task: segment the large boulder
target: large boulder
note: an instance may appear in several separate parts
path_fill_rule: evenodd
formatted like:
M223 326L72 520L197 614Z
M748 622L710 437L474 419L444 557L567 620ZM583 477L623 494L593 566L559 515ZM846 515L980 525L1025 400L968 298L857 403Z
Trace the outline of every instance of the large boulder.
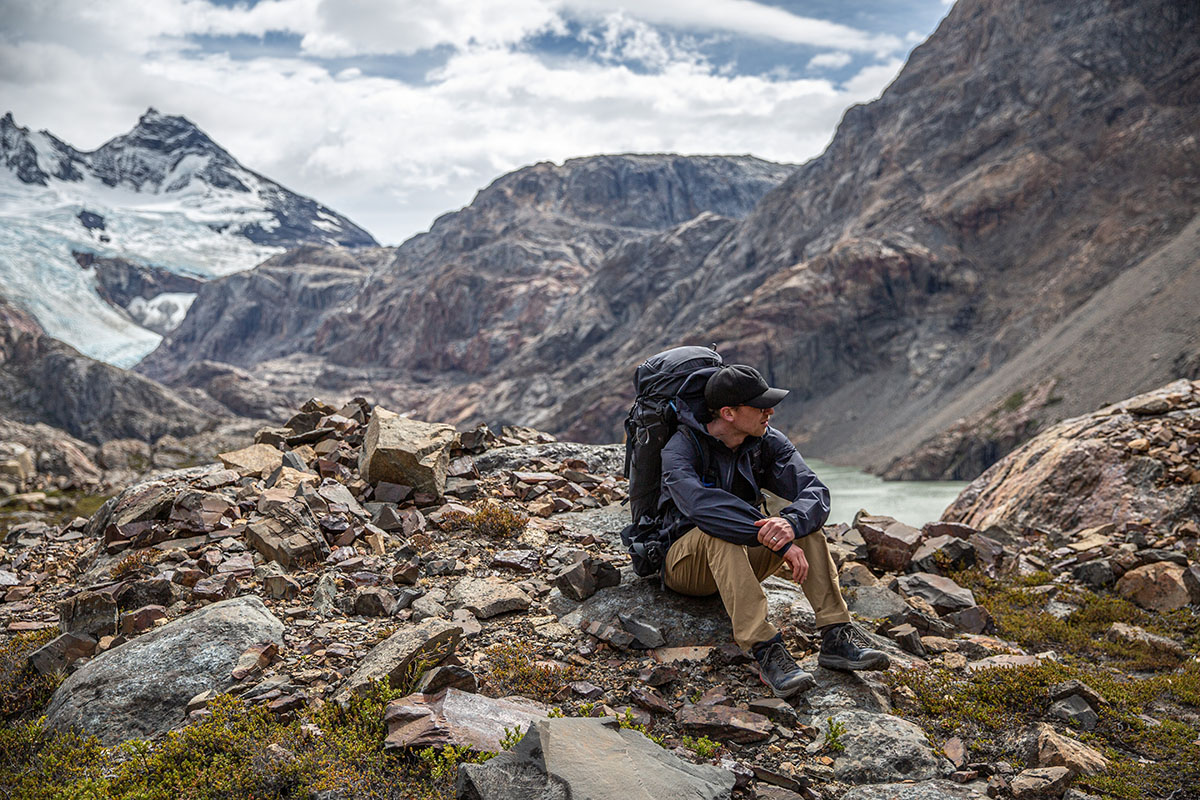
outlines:
M450 450L457 437L454 428L448 425L424 422L404 417L377 406L373 411L364 440L359 466L362 477L373 485L382 481L411 486L418 492L431 493L441 498L445 490Z
M1200 427L1200 381L1179 380L1154 391L1063 422L1048 429L993 466L967 487L942 516L946 520L963 522L983 531L993 526L1018 532L1028 528L1064 533L1123 520L1141 520L1152 527L1169 529L1176 524L1200 517L1200 467L1186 459L1176 464L1178 453L1168 445Z
M839 781L854 784L889 782L903 780L928 780L939 776L939 761L929 745L924 731L913 723L892 715L848 708L819 723L826 732L831 723L843 727L843 732L837 737L844 746L835 763L835 775Z
M1131 600L1146 609L1163 613L1182 608L1190 603L1190 594L1184 582L1185 568L1165 561L1161 561L1144 565L1126 572L1116 584L1117 591L1124 597Z
M718 767L687 762L635 731L617 727L616 722L584 717L538 720L514 749L480 764L463 764L458 772L457 797L461 800L545 800L549 798L589 798L593 800L663 800L667 798L688 798L692 800L715 800L730 797L736 776Z
M244 650L267 641L282 646L283 625L256 596L247 596L212 604L100 655L70 676L56 691L47 710L47 724L53 730L77 729L96 736L107 745L163 733L183 721L188 701L208 689L219 693L235 683L231 674Z

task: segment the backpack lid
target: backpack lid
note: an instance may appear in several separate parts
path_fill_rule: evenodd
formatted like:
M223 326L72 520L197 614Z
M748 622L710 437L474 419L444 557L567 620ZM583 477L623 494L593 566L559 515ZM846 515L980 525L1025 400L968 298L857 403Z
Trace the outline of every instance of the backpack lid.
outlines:
M686 379L696 371L706 368L722 366L723 361L720 355L711 348L696 346L681 346L664 351L649 358L635 370L634 381L635 391L639 397L651 396L672 397L681 389Z

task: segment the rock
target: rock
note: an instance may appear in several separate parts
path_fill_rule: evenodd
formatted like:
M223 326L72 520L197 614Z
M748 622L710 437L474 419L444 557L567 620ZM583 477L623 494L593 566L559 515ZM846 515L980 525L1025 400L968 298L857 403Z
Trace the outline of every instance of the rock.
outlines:
M634 637L634 645L640 649L652 649L664 646L666 641L658 627L652 623L631 614L619 613L618 618L623 628Z
M902 617L909 612L909 607L900 595L884 586L856 586L845 592L848 609L858 616L868 619L888 619Z
M910 567L923 572L942 574L949 571L959 570L975 565L975 549L969 542L962 538L945 534L924 541L913 554Z
M692 800L724 800L732 794L736 779L731 772L709 765L690 763L648 740L641 732L616 727L612 721L584 718L562 718L537 720L516 747L481 764L462 764L457 777L457 797L461 800L548 800L552 798L591 798L595 800L639 800L681 798Z
M414 693L426 695L435 694L444 689L452 688L459 691L470 693L475 693L478 688L478 683L475 675L469 670L463 667L450 665L436 667L424 673L414 688Z
M1116 584L1116 589L1119 594L1148 610L1164 613L1184 607L1191 602L1190 595L1184 583L1184 568L1169 562L1161 561L1134 568L1125 573Z
M524 731L538 719L545 718L549 711L548 707L524 698L494 699L448 687L435 695L416 693L391 701L384 713L388 731L384 745L386 749L440 747L447 745L471 747L479 751L499 752L506 728Z
M527 610L531 604L530 598L515 585L500 578L490 577L486 578L464 578L455 585L450 595L451 605L471 611L477 618L486 619L506 612Z
M406 418L376 406L372 414L364 440L359 466L362 478L370 483L389 482L413 487L416 492L427 492L439 498L444 495L449 461L449 450L458 436L451 426L423 422Z
M598 589L619 585L621 580L620 572L610 563L602 558L588 557L580 561L569 564L560 569L551 579L551 583L566 596L578 601L582 601L593 595Z
M1059 766L1068 768L1075 774L1093 775L1105 771L1108 767L1108 760L1096 750L1082 743L1058 734L1051 726L1044 723L1038 723L1035 727L1033 733L1036 742L1037 764L1041 767L1050 767Z
M973 787L939 779L908 783L889 783L855 787L842 796L842 800L983 800L989 796Z
M971 634L980 634L990 631L994 628L994 622L990 613L982 606L972 606L965 609L946 614L944 618L956 627Z
M91 656L97 650L97 640L89 635L77 633L64 633L29 654L29 664L41 675L51 675L63 673L77 660Z
M120 617L120 633L125 636L132 636L151 629L158 621L167 618L167 609L161 605L147 605L124 614Z
M81 634L98 640L104 636L117 634L118 625L118 604L111 594L85 591L59 602L59 629L65 633Z
M795 728L798 721L797 712L789 702L781 698L767 697L749 701L748 707L750 711L763 715L772 721L789 729Z
M939 777L938 759L928 744L924 731L912 723L895 716L856 709L845 709L834 713L830 719L846 727L839 740L846 747L837 757L833 768L838 781L855 784L911 780L919 781ZM822 730L830 723L822 721Z
M1062 700L1073 695L1078 695L1094 708L1099 708L1108 704L1106 700L1092 687L1076 679L1071 679L1051 686L1047 693L1052 701Z
M1052 704L1048 712L1049 716L1057 718L1077 726L1085 730L1090 731L1094 729L1099 720L1098 715L1085 699L1077 695L1072 695Z
M847 562L839 569L839 583L843 587L878 586L879 581L866 565L856 562Z
M1110 560L1106 558L1099 558L1085 562L1074 567L1072 573L1074 579L1094 590L1106 589L1112 586L1117 581Z
M491 562L491 567L504 568L525 573L531 573L537 570L540 560L537 552L532 550L503 550L496 553Z
M290 502L275 510L273 515L251 522L246 528L246 542L266 558L276 562L286 569L293 569L303 564L323 561L330 553L329 547L322 535L312 523L311 515L298 502Z
M699 736L708 736L718 741L744 743L762 741L771 736L772 724L768 718L760 714L723 705L685 704L675 715L676 721L684 731Z
M354 610L357 615L376 617L391 617L397 609L397 601L390 593L380 587L367 587L359 590L355 598Z
M194 599L201 601L219 601L228 599L236 593L238 586L238 582L235 575L227 573L214 575L199 581L192 587L192 595Z
M946 741L942 748L944 756L957 768L961 768L966 762L966 748L961 738L956 736Z
M282 645L283 626L255 595L209 605L99 655L68 678L55 693L46 712L48 726L55 731L76 728L99 737L104 744L111 745L133 738L146 738L165 731L182 722L188 702L204 690L222 691L234 683L230 673L248 647L267 640Z
M926 658L926 651L922 643L920 635L913 625L906 623L886 628L885 635L897 643L907 652L920 658Z
M275 447L267 444L255 444L239 450L219 454L218 458L226 469L234 470L243 476L266 477L283 464L283 453Z
M1190 564L1182 575L1184 585L1188 592L1192 604L1200 605L1200 564Z
M1058 766L1029 769L1021 772L1012 779L1009 786L1014 798L1018 800L1031 800L1045 798L1061 798L1069 786L1073 777L1070 769Z
M374 647L360 663L357 669L345 682L333 699L343 703L352 694L361 691L372 681L387 678L393 686L405 686L419 676L409 674L415 665L424 664L425 668L436 665L453 653L462 632L461 628L444 620L430 619L418 624L400 626L392 635Z
M951 579L929 573L918 572L900 577L896 580L902 594L920 597L929 602L939 614L963 610L977 605L972 592L960 586Z
M269 574L263 578L263 588L268 597L275 599L292 599L299 595L301 587L298 582L288 576L281 574Z
M856 518L854 526L861 534L867 545L870 559L873 564L881 569L898 572L904 571L921 542L921 532L890 517L861 515Z
M1123 644L1141 646L1151 652L1175 657L1181 659L1186 658L1186 652L1182 645L1166 637L1151 633L1137 626L1116 622L1106 631L1105 637L1111 641Z

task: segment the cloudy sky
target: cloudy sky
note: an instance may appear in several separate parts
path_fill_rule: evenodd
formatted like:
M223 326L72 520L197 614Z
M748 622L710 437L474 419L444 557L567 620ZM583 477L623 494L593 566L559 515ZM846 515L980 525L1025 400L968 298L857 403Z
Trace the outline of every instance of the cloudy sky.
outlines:
M950 6L945 0L640 0L418 0L0 0L0 112L11 109L19 125L50 131L82 150L128 130L147 107L188 117L246 165L347 215L389 245L427 228L436 216L468 204L476 191L504 172L539 161L616 152L747 153L778 161L801 162L821 152L846 106L875 98L897 73L908 52L931 33Z

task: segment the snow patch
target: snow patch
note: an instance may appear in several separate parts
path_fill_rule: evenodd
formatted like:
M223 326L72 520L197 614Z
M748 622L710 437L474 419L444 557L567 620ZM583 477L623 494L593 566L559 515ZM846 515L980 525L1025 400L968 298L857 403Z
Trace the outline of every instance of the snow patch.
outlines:
M131 317L143 327L161 333L165 333L175 329L181 324L197 295L196 293L162 293L149 300L136 296L128 305L127 310Z

